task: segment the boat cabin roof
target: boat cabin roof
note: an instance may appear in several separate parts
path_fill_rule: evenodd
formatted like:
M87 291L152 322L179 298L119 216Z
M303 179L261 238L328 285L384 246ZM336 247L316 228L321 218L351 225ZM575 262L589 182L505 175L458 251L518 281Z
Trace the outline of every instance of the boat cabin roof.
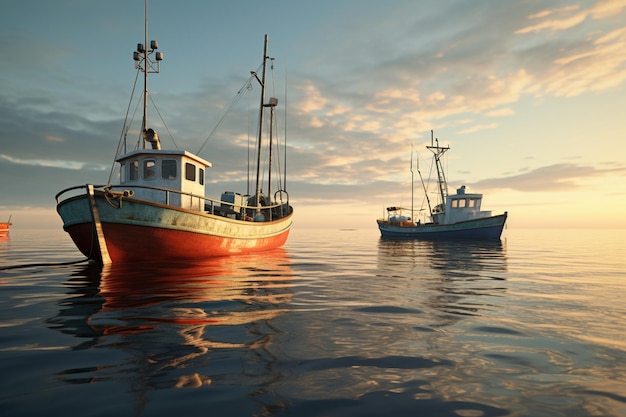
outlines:
M452 199L469 198L480 199L484 196L482 194L474 193L466 193L466 186L464 185L462 186L456 190L457 193L452 195L448 195L448 198Z
M212 163L190 152L182 150L164 150L142 149L132 151L120 156L115 160L118 162L122 162L126 160L141 156L144 157L152 157L156 158L173 157L177 159L181 159L184 157L193 160L197 163L206 167L211 167Z

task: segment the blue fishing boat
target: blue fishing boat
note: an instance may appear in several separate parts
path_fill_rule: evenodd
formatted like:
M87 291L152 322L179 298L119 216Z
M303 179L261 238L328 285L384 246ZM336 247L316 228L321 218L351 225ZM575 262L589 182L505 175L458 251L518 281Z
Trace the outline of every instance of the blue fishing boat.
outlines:
M427 187L424 186L425 195L429 210L428 222L414 221L414 214L413 201L410 209L397 206L386 207L387 215L376 221L383 238L435 239L500 239L503 230L505 225L508 213L493 215L492 211L482 210L482 202L483 194L473 193L468 193L464 185L457 189L455 194L449 196L447 183L442 164L442 157L449 150L449 146L440 146L438 140L434 138L431 130L431 145L425 147L433 153L433 161L437 170L438 200L433 207L428 196ZM420 172L420 178L424 184Z

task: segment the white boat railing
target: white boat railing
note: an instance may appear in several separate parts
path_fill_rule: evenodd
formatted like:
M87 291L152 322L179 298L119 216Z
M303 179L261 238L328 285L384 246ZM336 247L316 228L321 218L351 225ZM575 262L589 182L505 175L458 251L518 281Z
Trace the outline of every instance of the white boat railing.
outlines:
M261 212L270 221L285 217L293 212L287 197L287 201L268 205L256 206L250 206L212 198L182 191L159 187L133 185L132 187L117 185L105 185L93 185L93 188L102 192L110 203L117 199L120 208L123 199L132 199L134 194L134 189L145 189L164 193L164 198L162 203L151 199L142 201L147 201L169 205L173 194L189 196L189 208L185 207L177 206L176 207L198 211L208 214L226 217L229 215L236 215L236 220L249 221L254 221L255 214ZM69 194L70 192L84 189L87 190L88 185L80 185L65 189L56 194L55 198L57 205L68 199L82 195L83 193L77 192ZM279 193L289 196L284 190L280 190L275 193ZM240 211L231 210L235 205ZM198 210L193 207L203 207L203 210Z

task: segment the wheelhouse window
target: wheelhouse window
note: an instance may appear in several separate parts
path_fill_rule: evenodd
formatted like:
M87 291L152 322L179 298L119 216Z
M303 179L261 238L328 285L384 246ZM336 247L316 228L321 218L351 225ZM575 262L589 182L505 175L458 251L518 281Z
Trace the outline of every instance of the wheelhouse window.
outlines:
M167 159L162 161L161 166L161 174L163 179L173 179L177 178L177 161L175 160L171 160Z
M186 163L185 168L185 178L190 181L196 181L196 169L195 165L190 163Z
M469 207L472 208L476 207L476 201L478 200L474 199L470 199L469 202Z
M156 176L156 163L154 159L147 159L143 161L143 178L146 180L154 179Z
M200 168L199 169L199 179L198 177L199 183L200 185L204 185L204 169Z
M135 181L138 179L139 165L138 160L135 160L130 162L129 167L129 178L131 181Z
M454 199L453 201L452 199L451 206L453 208L462 208L466 207L467 201L466 199Z
M121 163L120 168L120 183L122 184L126 182L127 172L126 170L127 168L125 163Z

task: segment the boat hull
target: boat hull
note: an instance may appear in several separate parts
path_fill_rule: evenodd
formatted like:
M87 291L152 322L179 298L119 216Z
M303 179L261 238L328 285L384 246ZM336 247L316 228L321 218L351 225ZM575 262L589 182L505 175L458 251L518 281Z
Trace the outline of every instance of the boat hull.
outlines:
M7 222L0 222L0 237L5 237L8 235L10 226L13 223Z
M281 246L286 242L292 222L290 215L274 221L262 222L243 221L142 200L132 199L124 199L121 205L111 204L102 193L96 192L90 205L89 195L79 195L60 202L57 206L57 210L63 221L64 230L69 234L79 250L88 258L103 263L127 263L132 262L205 259L205 258L274 249ZM95 203L95 217L92 207Z
M500 239L507 217L507 213L500 215L443 225L430 223L413 225L389 222L385 220L377 220L378 226L383 238L430 239Z

